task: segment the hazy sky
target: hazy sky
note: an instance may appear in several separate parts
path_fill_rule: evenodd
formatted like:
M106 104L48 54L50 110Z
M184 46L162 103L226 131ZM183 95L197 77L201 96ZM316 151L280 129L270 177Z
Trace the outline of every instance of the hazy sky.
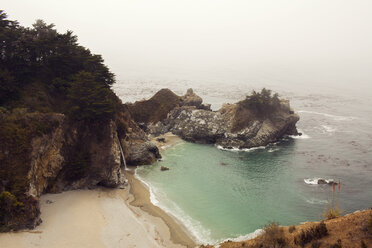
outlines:
M247 78L267 76L272 79L335 84L347 84L356 82L363 86L372 84L372 0L175 0L107 0L103 1L85 0L2 0L1 8L7 12L10 19L15 19L25 26L29 26L37 19L42 19L49 23L54 23L60 32L71 30L79 37L79 42L90 49L95 53L102 54L107 64L117 76L119 81L130 75L134 77L142 75L149 78L167 74L182 77L214 76Z

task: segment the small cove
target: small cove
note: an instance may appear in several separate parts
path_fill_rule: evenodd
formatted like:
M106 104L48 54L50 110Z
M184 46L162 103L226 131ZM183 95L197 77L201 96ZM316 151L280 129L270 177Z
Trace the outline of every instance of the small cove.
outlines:
M307 221L316 221L321 219L328 203L332 198L332 188L328 185L309 185L305 183L304 179L317 175L329 178L342 178L343 182L341 191L335 193L335 202L347 213L367 206L368 198L371 194L365 191L360 192L357 187L366 182L350 175L343 175L342 170L335 173L327 167L314 169L306 166L308 157L301 151L306 143L313 142L308 139L295 139L288 137L273 145L269 145L265 148L242 152L221 150L211 145L194 144L186 142L180 144L163 152L163 160L149 166L145 166L137 168L137 175L149 185L155 198L156 204L175 216L186 225L189 230L198 238L199 242L214 243L230 238L235 238L251 233L269 223L274 221L284 225L298 224ZM167 166L171 170L164 172L160 171L160 166Z

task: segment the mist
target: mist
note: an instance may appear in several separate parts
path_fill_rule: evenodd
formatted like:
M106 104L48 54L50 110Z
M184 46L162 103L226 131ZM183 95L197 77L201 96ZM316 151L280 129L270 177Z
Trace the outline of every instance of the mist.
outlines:
M29 1L11 0L3 2L1 8L5 10L11 19L15 19L25 26L31 26L36 19L42 19L48 23L54 23L59 33L70 29L79 37L80 44L89 48L94 53L101 54L107 64L116 75L118 83L128 80L197 80L201 82L213 81L227 83L254 83L276 85L284 83L291 86L323 86L332 89L352 89L356 88L362 92L372 91L372 2L368 0L279 0L138 0L134 1L120 0L93 1L83 0L67 0L63 1L51 0L37 0Z

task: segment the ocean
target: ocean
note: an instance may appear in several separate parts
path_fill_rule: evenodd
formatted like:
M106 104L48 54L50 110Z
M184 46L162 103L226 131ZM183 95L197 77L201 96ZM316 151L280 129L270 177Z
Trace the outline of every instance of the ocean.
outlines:
M285 137L279 142L263 147L242 151L226 151L212 145L204 145L185 142L165 151L162 160L152 165L142 166L137 169L137 176L150 187L153 203L161 207L181 221L201 243L215 243L228 239L247 238L251 234L273 221L283 225L299 224L303 222L320 220L330 204L337 205L345 214L372 207L372 114L370 93L362 87L349 86L339 87L332 86L287 84L280 82L268 84L261 81L254 83L205 81L201 80L156 80L128 79L117 83L114 90L125 103L150 97L161 88L169 88L178 94L183 94L190 87L216 110L225 102L235 102L241 99L253 89L260 90L263 86L272 89L283 97L290 99L291 105L300 116L297 126L303 135L299 137ZM319 178L341 181L341 187L333 193L332 186L313 184ZM160 172L161 165L169 167L170 171Z

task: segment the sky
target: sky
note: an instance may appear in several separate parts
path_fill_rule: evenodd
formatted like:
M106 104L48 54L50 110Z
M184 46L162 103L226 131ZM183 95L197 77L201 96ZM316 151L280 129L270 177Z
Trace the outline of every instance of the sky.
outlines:
M357 85L363 89L372 86L372 1L368 0L177 0L63 0L2 0L1 6L7 13L10 19L17 20L24 26L30 26L37 19L42 19L48 23L54 23L59 33L71 29L79 38L79 43L87 47L94 53L101 54L106 63L117 76L118 81L130 78L200 78L233 80L265 80L289 81L299 84Z

